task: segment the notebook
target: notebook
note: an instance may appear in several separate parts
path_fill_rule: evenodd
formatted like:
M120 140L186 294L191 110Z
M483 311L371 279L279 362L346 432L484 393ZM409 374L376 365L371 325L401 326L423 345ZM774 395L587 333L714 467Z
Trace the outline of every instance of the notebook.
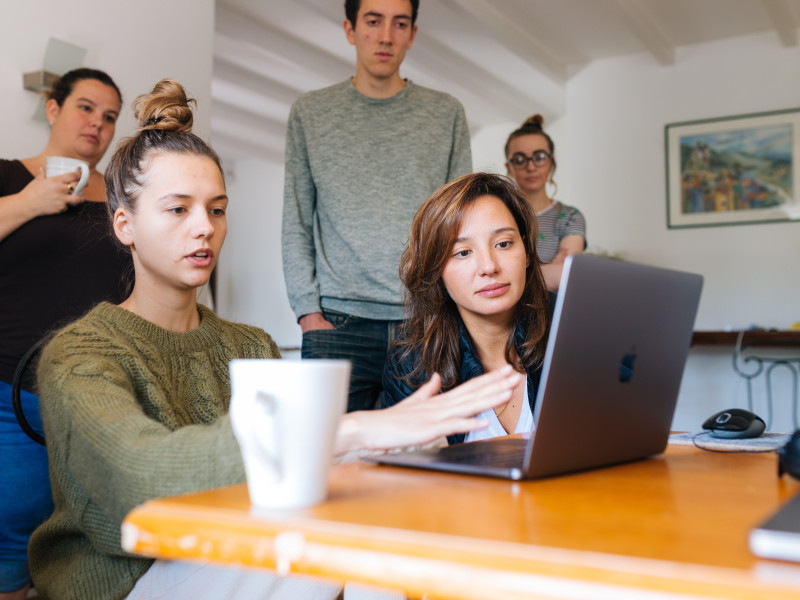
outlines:
M759 557L792 561L800 561L800 494L797 494L762 524L752 530L749 539L750 550Z
M566 259L560 283L534 411L535 431L526 437L503 437L433 449L386 454L372 459L382 464L490 476L517 480L538 478L625 462L660 454L666 447L691 338L702 286L701 275L581 254Z

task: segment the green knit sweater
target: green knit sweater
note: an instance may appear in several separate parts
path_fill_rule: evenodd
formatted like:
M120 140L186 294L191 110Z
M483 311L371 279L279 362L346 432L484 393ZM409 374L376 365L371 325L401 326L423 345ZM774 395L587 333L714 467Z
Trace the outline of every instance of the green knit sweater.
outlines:
M200 305L201 324L197 329L182 334L164 330L120 307L105 303L59 332L44 349L38 369L39 390L46 435L55 512L32 536L29 548L30 567L37 591L48 599L124 599L153 561L125 553L120 546L120 523L130 510L149 499L243 482L246 478L240 453L227 413L230 397L228 363L233 358L279 358L276 343L260 329L222 320Z

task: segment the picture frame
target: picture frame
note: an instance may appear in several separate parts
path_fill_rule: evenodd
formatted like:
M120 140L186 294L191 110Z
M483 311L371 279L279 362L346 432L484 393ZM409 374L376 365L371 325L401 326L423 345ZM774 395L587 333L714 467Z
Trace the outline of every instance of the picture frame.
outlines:
M783 222L800 218L800 182L797 177L800 154L800 108L665 124L666 185L667 195L667 228L682 228Z

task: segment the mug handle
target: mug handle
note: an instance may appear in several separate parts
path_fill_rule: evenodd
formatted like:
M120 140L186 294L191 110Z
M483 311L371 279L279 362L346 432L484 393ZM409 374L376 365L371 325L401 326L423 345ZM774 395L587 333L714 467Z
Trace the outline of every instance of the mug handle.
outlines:
M81 171L81 175L80 179L78 183L74 189L73 194L78 193L83 190L88 181L90 173L90 169L88 165L81 163L77 169Z
M275 474L276 478L275 483L280 482L283 478L283 469L280 458L282 454L281 449L281 433L278 424L277 414L279 407L275 399L262 391L256 391L256 401L259 406L266 414L270 416L269 423L269 431L265 432L269 441L269 450L261 444L256 444L261 459L271 466Z

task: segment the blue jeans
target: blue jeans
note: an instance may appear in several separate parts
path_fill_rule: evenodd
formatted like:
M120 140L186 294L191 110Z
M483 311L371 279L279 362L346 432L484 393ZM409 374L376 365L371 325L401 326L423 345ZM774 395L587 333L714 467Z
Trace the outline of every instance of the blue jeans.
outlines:
M382 389L382 374L389 346L394 337L395 328L402 321L369 319L323 309L323 317L334 325L335 329L312 330L302 335L301 358L315 358L346 359L351 361L352 367L347 412L372 409L379 405L379 400Z
M54 511L48 471L48 460L46 448L30 439L19 426L14 415L11 400L11 385L0 381L0 485L0 567L0 592L10 592L23 588L30 580L27 562L27 547L30 534ZM43 434L37 395L21 390L22 406L28 421L37 432Z

